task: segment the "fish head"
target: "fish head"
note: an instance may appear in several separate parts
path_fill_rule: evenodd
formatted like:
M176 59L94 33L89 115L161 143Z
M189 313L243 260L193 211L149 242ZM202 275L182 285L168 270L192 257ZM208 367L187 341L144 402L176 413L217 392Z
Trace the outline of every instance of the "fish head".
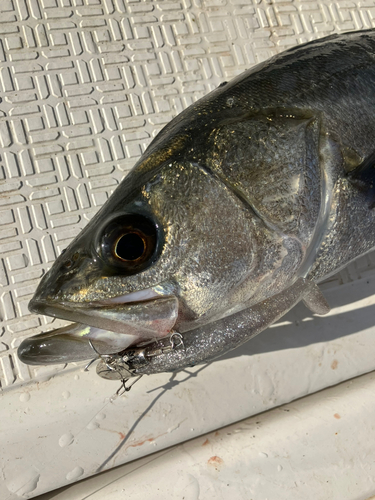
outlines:
M29 306L31 311L68 320L91 328L73 331L72 336L86 341L92 337L102 352L118 352L128 346L167 336L172 330L183 332L227 314L254 295L265 277L263 269L276 269L285 256L282 239L273 235L233 191L209 170L194 162L176 159L165 162L148 172L135 168L86 227L58 258L42 280ZM67 339L72 332L68 331L60 332L57 356L46 355L43 360L69 358L69 353L61 354L64 349L69 351L70 345L61 341L61 334ZM39 339L33 346L33 360L41 352ZM273 257L271 251L259 252L259 246L274 246ZM48 347L48 353L55 348L54 343ZM48 343L43 336L42 343Z
M211 310L222 309L229 292L251 267L254 259L254 246L251 236L251 219L239 200L229 192L223 184L198 165L177 161L163 165L157 173L139 185L138 189L125 192L117 192L82 232L58 258L41 282L29 306L34 312L51 314L61 310L67 319L98 306L108 309L112 306L118 309L122 306L170 297L177 297L179 314L179 327L208 314Z

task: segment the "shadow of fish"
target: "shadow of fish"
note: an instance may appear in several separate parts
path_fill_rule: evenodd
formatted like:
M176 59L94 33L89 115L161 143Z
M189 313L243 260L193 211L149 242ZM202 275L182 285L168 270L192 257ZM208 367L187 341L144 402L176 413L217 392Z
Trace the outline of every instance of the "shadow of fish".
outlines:
M375 246L374 184L375 90L375 30L332 36L291 49L251 69L202 98L170 122L154 140L134 168L99 212L59 258L41 282L30 304L30 311L74 321L74 325L26 339L17 352L23 362L31 364L58 363L92 358L95 350L102 358L97 370L102 377L125 379L137 374L176 370L212 359L244 342L270 325L301 300L316 313L324 315L329 309L316 284Z

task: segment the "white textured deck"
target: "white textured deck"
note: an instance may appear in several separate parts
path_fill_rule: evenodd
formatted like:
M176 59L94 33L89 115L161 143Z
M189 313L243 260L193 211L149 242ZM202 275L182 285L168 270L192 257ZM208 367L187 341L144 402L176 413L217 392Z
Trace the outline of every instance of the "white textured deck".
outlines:
M219 430L135 461L58 491L43 495L37 500L122 500L127 497L136 500L173 500L177 499L194 500L340 500L348 499L375 500L374 470L375 454L374 448L375 434L373 419L375 411L375 374L371 373L305 398L249 418Z
M372 27L375 14L375 0L357 3L320 1L220 0L170 2L117 0L0 0L0 14L0 338L0 499L28 498L91 475L99 469L119 465L374 369L375 335L375 253L362 258L322 287L334 310L327 318L315 318L301 304L273 327L248 344L214 364L179 374L175 379L166 374L142 379L125 398L110 399L118 386L97 377L94 370L83 374L79 365L31 368L19 363L15 350L24 337L65 324L29 314L27 305L41 276L68 243L97 211L162 126L192 102L254 64L290 46L332 33ZM320 413L319 395L313 397L316 442L324 446L324 413ZM327 499L331 490L313 475L307 479L312 492L319 486ZM347 500L363 500L348 476ZM369 443L361 436L350 444L357 454ZM365 408L359 407L356 416L359 428L366 423ZM370 455L365 471L374 476L374 459ZM243 479L243 498L252 498ZM290 464L297 476L303 462ZM367 399L371 392L357 390ZM266 498L264 491L253 498Z

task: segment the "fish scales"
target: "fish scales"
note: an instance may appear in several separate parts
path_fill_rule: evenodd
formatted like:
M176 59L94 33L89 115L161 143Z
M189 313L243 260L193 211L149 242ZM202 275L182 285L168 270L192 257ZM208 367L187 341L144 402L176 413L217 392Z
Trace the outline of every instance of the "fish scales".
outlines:
M106 378L125 380L138 374L176 370L212 359L248 340L278 319L301 300L317 314L325 314L329 309L316 284L375 246L374 176L375 98L375 30L368 30L327 37L290 49L252 68L199 100L165 126L108 201L60 257L41 282L29 306L32 311L75 321L74 325L25 340L18 349L20 359L31 364L75 361L99 355L98 373Z

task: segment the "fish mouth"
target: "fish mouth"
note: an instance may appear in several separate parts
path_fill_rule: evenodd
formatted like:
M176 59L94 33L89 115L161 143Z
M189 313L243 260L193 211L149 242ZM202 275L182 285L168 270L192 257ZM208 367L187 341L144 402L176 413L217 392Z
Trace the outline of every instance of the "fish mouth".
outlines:
M32 299L28 305L31 312L75 322L73 324L63 328L29 338L23 341L18 350L19 359L27 364L46 364L63 363L93 358L95 354L92 345L102 354L112 354L123 350L130 346L169 336L177 320L179 305L177 297L173 295L162 295L150 288L125 295L99 301L89 302L52 301L39 296Z

